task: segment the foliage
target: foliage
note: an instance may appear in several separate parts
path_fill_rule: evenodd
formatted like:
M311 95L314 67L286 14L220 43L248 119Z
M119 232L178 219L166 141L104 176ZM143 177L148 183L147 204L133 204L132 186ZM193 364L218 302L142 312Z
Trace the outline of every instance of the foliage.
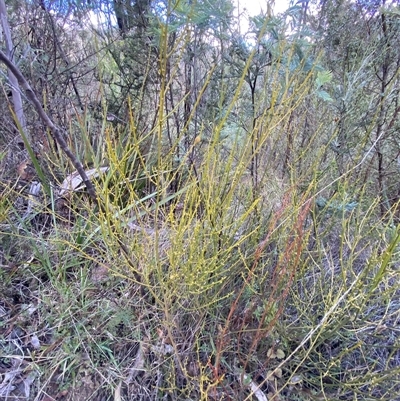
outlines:
M249 33L240 32L230 2L120 2L120 20L90 28L83 23L87 3L70 3L74 16L68 23L56 2L38 9L29 1L9 10L21 71L35 86L36 93L95 186L96 199L90 198L68 159L28 107L26 116L36 140L17 153L8 151L6 139L1 144L0 257L0 351L0 397L137 400L159 399L322 400L394 400L399 392L400 353L397 324L399 317L399 227L397 182L398 134L398 20L395 7L388 10L347 1L315 2L315 11L302 1L278 17L269 12L252 18ZM11 140L15 136L11 117L3 120L1 128ZM29 36L21 23L35 20L39 21Z

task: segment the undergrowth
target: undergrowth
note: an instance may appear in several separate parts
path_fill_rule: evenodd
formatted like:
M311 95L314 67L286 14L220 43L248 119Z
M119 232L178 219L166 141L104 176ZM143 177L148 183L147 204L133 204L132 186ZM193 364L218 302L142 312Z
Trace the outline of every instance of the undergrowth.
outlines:
M359 185L361 163L338 176L334 154L329 151L332 139L318 123L305 144L301 124L304 103L321 103L313 98L313 81L319 68L317 63L306 72L301 64L292 69L289 82L278 81L283 64L277 63L263 79L272 84L256 105L262 112L248 134L229 115L246 98L245 75L253 55L249 59L225 115L195 137L191 137L190 122L176 137L167 139L167 120L162 103L172 78L164 78L153 130L139 133L133 108L129 108L128 122L122 127L103 121L97 144L91 143L84 124L70 134L70 146L89 168L109 167L94 180L101 207L86 196L84 189L73 188L59 198L60 183L72 173L68 161L55 150L39 156L52 172L50 194L31 195L16 185L2 188L1 208L0 333L1 371L14 370L0 385L0 398L14 393L29 399L108 400L394 400L400 392L399 295L399 229L393 214L379 216L379 200L372 197L369 185ZM289 44L280 48L282 59L294 57ZM160 53L160 66L167 62L167 43ZM329 105L325 105L326 117L329 121Z

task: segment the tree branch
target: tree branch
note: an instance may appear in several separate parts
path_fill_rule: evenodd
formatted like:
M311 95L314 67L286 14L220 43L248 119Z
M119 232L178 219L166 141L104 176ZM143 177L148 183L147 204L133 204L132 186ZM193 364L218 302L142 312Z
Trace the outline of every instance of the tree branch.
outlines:
M95 188L91 180L87 176L84 168L81 163L69 148L60 131L46 113L36 95L31 87L16 65L0 50L0 62L3 62L18 80L19 84L25 91L27 97L33 105L39 116L44 123L51 131L53 137L62 150L67 156L81 177L88 191L90 197L97 203L98 199Z

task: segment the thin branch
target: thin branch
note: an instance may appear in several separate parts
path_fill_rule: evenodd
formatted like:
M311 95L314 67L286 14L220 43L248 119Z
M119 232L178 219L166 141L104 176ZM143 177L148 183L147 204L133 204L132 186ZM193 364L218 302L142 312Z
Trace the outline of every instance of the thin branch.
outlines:
M69 148L61 132L46 113L36 95L31 87L16 65L0 50L0 62L3 62L18 80L19 84L25 91L27 97L33 105L39 116L44 123L50 130L54 139L55 139L61 149L67 156L81 177L88 191L89 195L96 203L98 199L94 185L88 177L82 164L72 152Z
M28 82L16 66L8 59L4 53L0 50L0 62L3 62L16 77L21 87L25 90L27 98L30 100L40 117L45 124L50 130L54 138L62 150L67 156L81 177L83 182L86 186L89 196L98 204L100 209L106 214L106 208L101 203L97 195L96 190L92 182L88 177L83 166L69 148L60 131L51 120L42 107L40 102ZM121 249L124 257L128 264L134 268L136 267L131 259L131 254L129 249L120 237L119 233L111 226L117 242ZM136 283L141 284L141 279L138 273L134 272Z

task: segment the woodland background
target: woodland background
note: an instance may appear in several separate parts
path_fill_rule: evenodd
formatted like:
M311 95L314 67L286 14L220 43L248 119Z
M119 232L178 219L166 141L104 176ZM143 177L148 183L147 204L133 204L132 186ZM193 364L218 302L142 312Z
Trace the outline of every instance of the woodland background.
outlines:
M271 0L260 15L250 18L246 29L231 0L75 0L0 0L1 27L0 86L0 399L44 400L397 400L400 393L400 262L400 184L400 9L397 0L293 0L285 13L276 14Z

